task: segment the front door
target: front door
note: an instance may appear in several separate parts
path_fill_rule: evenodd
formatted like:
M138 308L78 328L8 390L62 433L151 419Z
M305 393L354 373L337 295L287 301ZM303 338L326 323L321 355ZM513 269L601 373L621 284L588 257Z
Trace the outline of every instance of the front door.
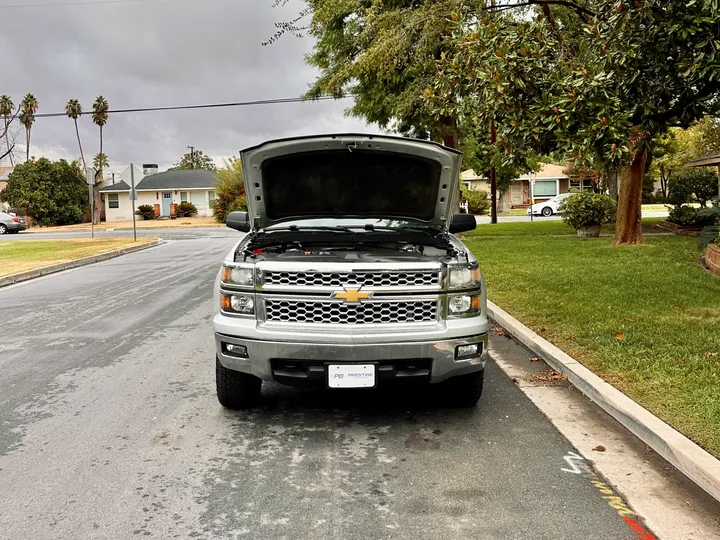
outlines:
M170 216L170 211L172 200L172 192L162 192L162 216Z

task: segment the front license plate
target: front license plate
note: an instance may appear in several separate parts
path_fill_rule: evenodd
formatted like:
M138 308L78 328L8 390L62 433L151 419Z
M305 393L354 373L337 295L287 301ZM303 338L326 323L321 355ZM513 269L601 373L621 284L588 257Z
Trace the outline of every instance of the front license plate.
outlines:
M334 365L332 364L328 366L328 384L330 388L367 388L375 386L375 365L371 364L356 364Z

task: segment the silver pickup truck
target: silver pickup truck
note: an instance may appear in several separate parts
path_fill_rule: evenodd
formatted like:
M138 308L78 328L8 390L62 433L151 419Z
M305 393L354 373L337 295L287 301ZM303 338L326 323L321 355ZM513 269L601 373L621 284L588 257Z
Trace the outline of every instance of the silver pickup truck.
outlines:
M457 207L461 153L432 142L378 135L325 135L271 141L241 152L249 212L232 212L227 218L228 227L247 233L227 255L216 280L213 323L216 345L216 378L218 401L227 408L248 408L259 404L262 381L322 387L338 391L399 384L442 384L455 406L474 406L481 396L488 343L488 326L485 283L476 258L454 234L476 228L474 216L450 213Z

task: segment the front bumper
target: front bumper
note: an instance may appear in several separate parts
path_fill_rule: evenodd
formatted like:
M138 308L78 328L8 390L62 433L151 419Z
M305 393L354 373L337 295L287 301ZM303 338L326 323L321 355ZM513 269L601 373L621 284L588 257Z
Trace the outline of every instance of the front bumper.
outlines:
M326 380L326 363L375 363L380 384L389 379L420 380L437 383L455 376L483 370L487 357L488 335L486 328L483 333L439 341L417 341L343 344L300 341L265 341L215 333L217 356L224 367L254 375L264 380L273 380L287 384L322 383ZM456 348L460 345L479 343L479 355L466 359L456 359ZM228 354L226 344L242 345L247 348L247 358L241 358Z

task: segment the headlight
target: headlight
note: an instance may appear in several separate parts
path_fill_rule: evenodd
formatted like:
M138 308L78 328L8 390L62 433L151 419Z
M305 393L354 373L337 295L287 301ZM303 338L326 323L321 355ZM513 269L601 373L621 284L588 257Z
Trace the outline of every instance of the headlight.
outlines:
M251 286L254 284L254 269L246 267L230 267L224 266L222 273L222 281L236 285Z
M480 296L478 295L473 296L467 295L450 296L449 298L448 305L449 315L461 315L478 313L480 310Z
M480 272L478 268L460 267L450 267L449 272L449 286L451 289L470 288L479 286L480 282Z
M221 295L221 308L230 311L241 314L250 315L254 314L254 297L251 295Z

